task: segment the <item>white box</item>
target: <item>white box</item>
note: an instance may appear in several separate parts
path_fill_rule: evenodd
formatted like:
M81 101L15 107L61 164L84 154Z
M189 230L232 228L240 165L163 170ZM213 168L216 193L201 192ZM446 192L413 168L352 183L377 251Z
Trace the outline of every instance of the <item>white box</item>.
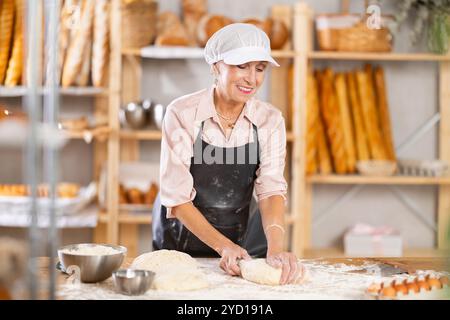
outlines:
M361 234L353 234L349 232L344 235L344 248L346 256L371 257L377 256L380 257L398 257L402 256L403 242L400 234L381 235Z

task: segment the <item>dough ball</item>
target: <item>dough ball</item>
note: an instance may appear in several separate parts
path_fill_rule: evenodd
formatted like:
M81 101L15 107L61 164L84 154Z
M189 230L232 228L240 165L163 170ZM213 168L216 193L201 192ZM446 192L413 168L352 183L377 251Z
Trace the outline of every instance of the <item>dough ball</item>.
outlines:
M136 269L143 269L155 272L156 273L163 271L175 266L180 269L185 268L198 268L198 262L188 254L174 250L166 250L164 249L151 252L145 253L137 257L132 263L131 268Z
M203 289L209 286L209 284L206 279L206 275L199 269L197 261L188 254L174 250L159 250L140 255L132 263L131 268L136 269L142 269L155 272L155 276L152 285L152 289L171 291L182 291Z
M258 284L267 285L279 285L282 272L282 268L275 268L266 263L265 259L260 258L260 259L245 260L241 260L239 264L240 266L242 277L247 280ZM305 268L304 274L300 274L298 279L293 283L300 284L308 278L308 275Z

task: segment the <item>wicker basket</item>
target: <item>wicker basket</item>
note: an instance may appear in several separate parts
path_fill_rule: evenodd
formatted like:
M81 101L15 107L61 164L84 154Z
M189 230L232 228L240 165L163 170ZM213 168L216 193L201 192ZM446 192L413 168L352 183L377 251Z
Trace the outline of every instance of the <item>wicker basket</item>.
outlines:
M122 48L140 48L149 45L153 42L156 35L158 4L155 0L122 0L121 10L122 20Z
M358 161L356 165L359 173L366 176L391 176L396 172L397 168L397 163L393 161L383 160L368 160L366 161Z
M320 15L316 17L316 26L318 43L320 50L331 51L373 52L388 52L392 50L392 36L386 25L391 18L388 16L381 16L381 29L369 29L366 24L366 16L354 14L334 14L329 15Z

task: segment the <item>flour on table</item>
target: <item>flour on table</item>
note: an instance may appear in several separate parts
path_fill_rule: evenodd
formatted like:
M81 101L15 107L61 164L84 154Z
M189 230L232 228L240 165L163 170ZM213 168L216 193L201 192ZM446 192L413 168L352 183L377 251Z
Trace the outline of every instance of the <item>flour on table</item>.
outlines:
M98 245L92 244L94 245L84 245L76 246L72 248L67 248L60 251L65 254L78 255L94 256L113 255L121 253L121 251L120 251L108 246Z
M279 285L282 272L282 268L275 268L266 263L265 259L260 258L260 259L245 260L241 260L239 264L241 269L242 277L247 280L258 284L267 285ZM306 274L300 274L299 273L299 278L294 282L299 285L306 278Z
M185 253L174 250L159 250L140 255L132 263L131 268L136 269L143 269L155 272L155 277L153 281L152 288L157 290L176 291L196 290L205 288L209 285L206 279L206 276L199 268L198 262L189 255Z

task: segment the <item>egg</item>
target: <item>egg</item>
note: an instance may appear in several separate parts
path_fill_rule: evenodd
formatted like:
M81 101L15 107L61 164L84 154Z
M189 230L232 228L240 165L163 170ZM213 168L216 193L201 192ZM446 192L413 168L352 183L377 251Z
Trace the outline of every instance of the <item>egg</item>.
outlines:
M387 297L396 297L397 292L394 287L390 286L387 286L383 288L381 292L382 296Z
M417 284L419 288L419 290L426 290L426 291L430 290L430 287L428 283L425 279L421 279L417 281Z
M419 286L417 285L418 284L412 281L410 281L406 283L406 288L407 286L408 291L413 291L411 292L418 293L419 291Z
M436 288L437 289L443 288L442 287L442 285L439 279L431 277L430 277L427 282L430 287L430 289Z
M449 281L448 277L444 276L441 276L443 277L439 277L441 278L439 279L441 283L443 286L446 285L448 286L449 285Z
M396 282L396 285L395 283L394 287L397 293L409 294L408 293L408 289L406 285L402 282Z
M367 292L374 294L378 294L380 292L381 288L382 287L380 283L373 283L368 287Z

